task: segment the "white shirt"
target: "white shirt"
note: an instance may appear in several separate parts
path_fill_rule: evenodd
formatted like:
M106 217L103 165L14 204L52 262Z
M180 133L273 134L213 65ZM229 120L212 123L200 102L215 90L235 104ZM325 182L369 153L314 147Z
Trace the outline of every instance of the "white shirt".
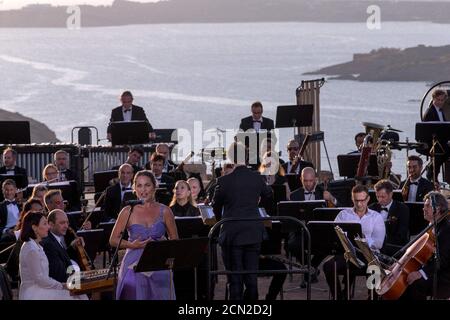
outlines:
M315 189L311 191L309 191L305 189L304 191L304 195L305 201L309 201L316 200L315 197ZM309 194L306 194L307 193Z
M131 121L132 115L132 107L128 110L130 111L125 112L125 108L123 106L122 109L123 117L124 121L128 122Z
M15 166L14 166L10 168L5 168L6 172L6 175L15 175Z
M418 180L410 180L409 190L408 197L408 202L416 202L416 198L418 187L418 185L412 184L410 183L419 183L420 178L416 179ZM407 183L408 183L408 181L404 182Z
M256 132L259 132L261 129L262 122L262 118L258 120L254 119L252 119L253 123L253 127Z
M374 250L378 250L382 248L386 233L385 229L385 225L382 217L379 213L375 211L370 209L360 218L353 208L347 208L342 210L335 219L336 222L358 222L361 224L362 232L364 236L367 240L369 247Z
M5 231L16 226L17 223L19 218L19 209L17 205L15 204L8 204L7 207L7 221L4 230Z
M288 161L287 164L287 173L291 173L292 163L292 161ZM300 165L298 165L296 169L296 173L295 171L296 174L300 174Z
M384 221L387 221L388 215L390 208L392 205L393 201L391 199L391 202L387 205L384 207L382 205L382 207L387 209L387 212L386 210L382 210L380 213L383 218Z
M444 120L442 110L441 108L437 108L437 107L433 105L433 106L435 109L438 115L439 119L440 122L444 122Z
M121 201L123 201L124 195L126 192L130 192L132 191L131 184L130 182L127 186L124 187L128 190L123 190L124 186L121 184L119 184L121 189L120 188L121 192Z

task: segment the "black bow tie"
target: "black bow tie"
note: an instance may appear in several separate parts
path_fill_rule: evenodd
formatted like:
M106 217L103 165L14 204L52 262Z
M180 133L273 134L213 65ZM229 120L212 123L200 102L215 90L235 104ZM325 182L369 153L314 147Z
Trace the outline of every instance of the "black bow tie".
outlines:
M126 109L122 111L125 113L130 112L131 112L131 109Z
M122 191L127 191L132 190L130 187L122 187Z
M314 193L312 192L305 191L304 194L307 195L311 195Z
M6 200L7 205L12 205L10 204L15 205L17 206L17 202L16 201L12 201Z
M262 121L260 120L253 120L254 124L255 122L258 123L262 123Z
M382 206L381 211L387 211L388 212L389 211L387 207L383 207Z
M418 182L410 182L410 185L418 185Z

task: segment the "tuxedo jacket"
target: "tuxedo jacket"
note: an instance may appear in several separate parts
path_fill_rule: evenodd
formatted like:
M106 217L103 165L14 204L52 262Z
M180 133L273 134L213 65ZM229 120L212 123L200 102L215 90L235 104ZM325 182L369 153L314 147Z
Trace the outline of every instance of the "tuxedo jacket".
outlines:
M304 196L305 189L302 187L293 191L290 196L290 200L293 201L305 201L305 194ZM316 200L323 200L323 195L324 191L320 186L316 186L315 193L314 191L315 199Z
M5 200L0 203L0 236L1 236L6 225L8 216L7 207L7 201ZM20 208L18 205L18 207L20 213Z
M67 269L71 264L71 259L67 250L62 247L58 241L50 231L47 237L42 240L41 244L48 259L49 265L49 276L54 279L60 282L66 282L67 278L68 278Z
M311 162L300 160L299 167L300 167L299 172L300 175L301 173L301 172L305 167L309 167L314 168L314 166ZM286 174L288 174L291 172L288 172L288 164L292 163L290 162L292 161L287 161L289 162L280 163L283 168L284 169Z
M14 174L17 175L25 175L23 176L28 177L27 171L26 169L21 167L15 166L14 170ZM1 167L0 168L0 174L6 174L7 172L6 168L7 167L3 166Z
M243 218L260 217L258 205L260 197L272 197L272 190L265 182L262 176L244 166L237 166L232 173L218 178L212 205L217 219L226 218ZM223 224L219 236L219 243L226 246L231 245L236 246L254 244L262 242L265 231L264 224L260 221L234 221Z
M387 221L385 221L386 231L386 236L384 244L381 250L387 254L392 254L396 251L395 249L393 253L389 245L392 244L398 246L402 246L408 243L409 237L409 208L404 203L394 200L389 210L388 214ZM369 206L369 210L370 209L380 212L382 207L379 203L374 203Z
M102 207L106 220L117 219L118 215L123 207L123 203L121 197L121 184L117 182L114 186L109 186L106 190L105 198Z
M148 124L149 128L149 132L153 132L154 131L147 117L143 108L135 105L132 105L131 112L131 120L134 121L146 121ZM108 126L107 132L111 134L111 123L114 122L120 121L124 121L122 109L122 106L118 106L112 110L111 115L110 122Z
M424 117L424 122L435 121L440 121L438 113L435 108L433 104L426 110ZM446 114L442 113L444 122L445 121L448 121L445 119L445 115Z
M426 179L421 177L418 182L418 185L415 202L423 202L424 196L429 192L434 190L434 188L433 183ZM409 178L408 180L402 181L400 187L401 190L406 182L409 186L410 181Z
M251 116L241 119L241 122L239 128L244 131L246 131L249 129L253 129L253 118L254 117ZM272 119L268 118L262 117L261 130L269 130L267 131L274 129L274 122Z

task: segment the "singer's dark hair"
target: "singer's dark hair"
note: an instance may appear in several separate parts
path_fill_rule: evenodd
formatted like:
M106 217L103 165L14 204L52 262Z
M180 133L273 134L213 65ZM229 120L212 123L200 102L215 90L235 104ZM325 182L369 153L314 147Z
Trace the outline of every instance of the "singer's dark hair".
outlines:
M434 197L435 204L438 209L439 207L439 212L442 213L446 213L448 210L448 203L446 198L440 193L436 191L432 191L425 195L424 200L425 201L429 198L431 202L433 197Z
M135 176L134 175L133 184L133 188L136 184L136 182L139 177L144 176L148 177L151 181L153 185L156 189L157 185L157 183L155 178L152 172L148 170L142 170L138 172L137 172Z
M37 237L33 229L32 228L33 225L38 226L41 220L44 216L43 213L30 211L25 216L23 220L23 223L20 236L20 239L25 242L25 241L29 241L31 239L36 239Z

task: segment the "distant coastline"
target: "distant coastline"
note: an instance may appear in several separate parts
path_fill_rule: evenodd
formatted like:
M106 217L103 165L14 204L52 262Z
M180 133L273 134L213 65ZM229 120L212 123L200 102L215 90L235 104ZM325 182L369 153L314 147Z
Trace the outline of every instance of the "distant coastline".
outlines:
M31 143L55 143L60 141L56 136L55 132L51 130L44 124L31 118L24 116L19 113L10 112L2 109L0 109L0 120L5 121L30 121Z
M422 21L428 21L436 23L450 23L450 2L410 2L359 0L338 1L326 0L179 0L171 0L154 3L146 3L130 2L123 0L116 0L112 6L101 6L83 5L79 6L81 15L81 27L91 27L114 26L137 24L199 23L235 23L258 22L317 22L338 23L342 22L365 23L371 14L366 12L370 6L375 5L379 7L382 21L415 22ZM19 10L0 11L0 27L7 28L35 27L56 28L65 28L68 18L73 14L67 12L67 6L54 7L49 5L30 5Z
M404 49L390 48L382 48L373 50L369 53L362 53L354 54L352 61L334 65L310 72L305 73L305 75L325 75L332 76L336 79L364 81L418 81L435 82L449 80L450 76L450 45L436 47L420 45L418 46Z

